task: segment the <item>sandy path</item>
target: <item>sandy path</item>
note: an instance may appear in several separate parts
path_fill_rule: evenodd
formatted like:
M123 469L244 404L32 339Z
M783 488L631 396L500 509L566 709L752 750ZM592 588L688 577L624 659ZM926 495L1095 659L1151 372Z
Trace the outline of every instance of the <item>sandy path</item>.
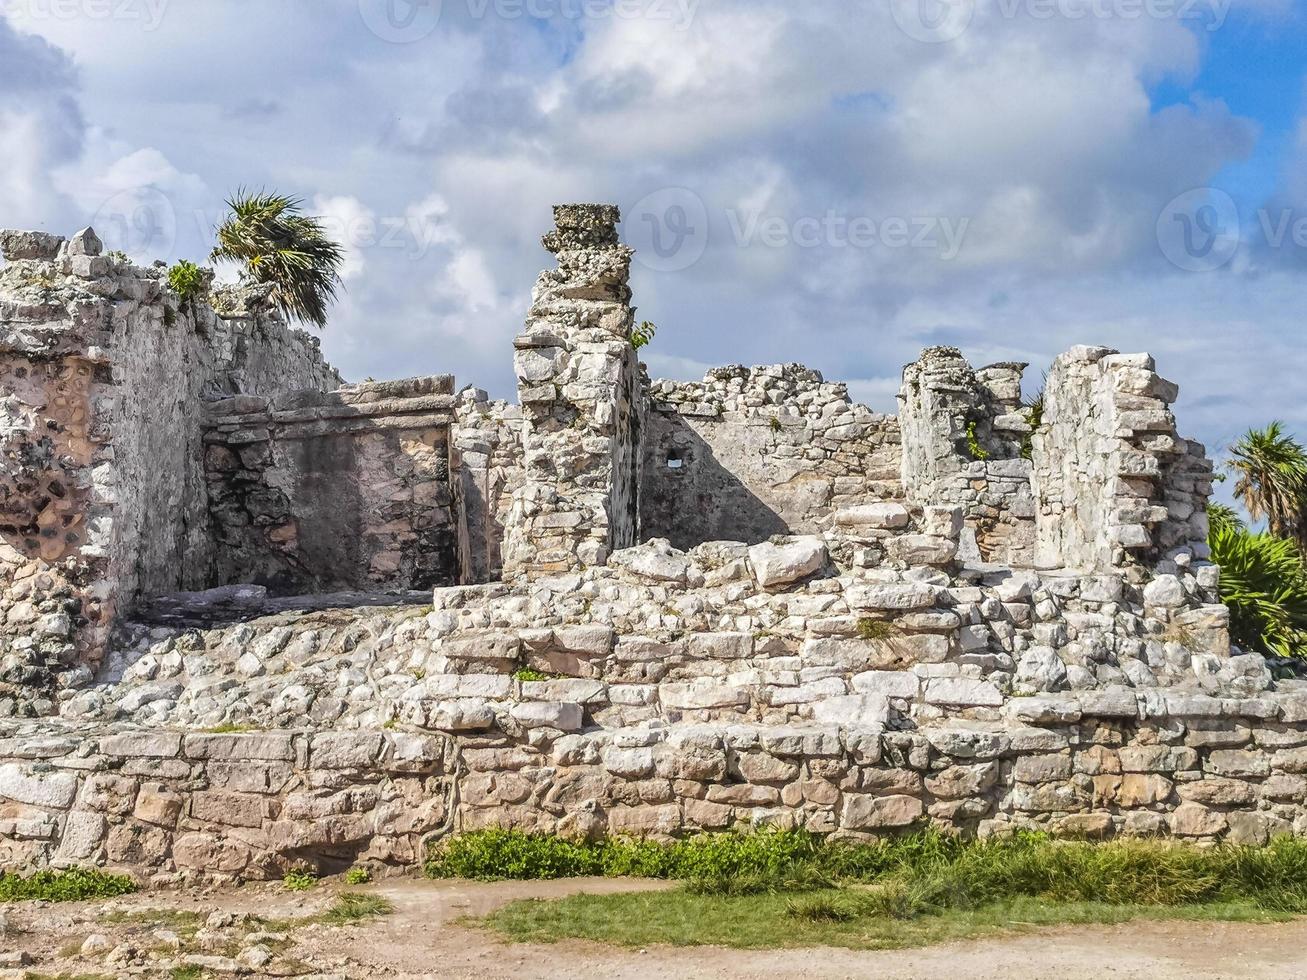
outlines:
M483 914L516 897L556 897L581 891L597 893L666 887L663 883L589 879L554 882L469 883L398 879L361 888L384 896L395 905L395 914L348 930L316 926L297 936L298 946L319 969L348 977L441 978L681 978L876 978L880 980L1055 978L1095 980L1214 980L1218 978L1299 978L1307 976L1307 919L1276 925L1144 922L1117 926L1056 928L1026 935L962 942L920 949L874 952L825 948L772 951L730 950L704 947L627 950L578 940L540 946L508 944L489 931L454 924L462 916ZM51 958L73 936L95 930L113 935L116 930L93 925L100 907L93 902L62 906L13 905L6 908L8 929L0 939L0 952L28 951L36 961L31 970L66 973L72 963ZM118 908L187 908L205 912L217 909L280 916L308 915L328 905L341 886L330 883L305 896L287 894L278 886L255 886L202 893L152 893L113 902Z

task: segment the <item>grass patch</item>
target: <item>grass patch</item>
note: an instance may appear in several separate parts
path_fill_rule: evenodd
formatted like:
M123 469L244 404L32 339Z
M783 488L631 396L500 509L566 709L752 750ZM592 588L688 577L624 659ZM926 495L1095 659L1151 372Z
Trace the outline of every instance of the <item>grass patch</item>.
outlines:
M367 894L346 892L342 894L329 910L322 915L321 920L327 924L342 925L373 917L391 914L394 910L393 905L382 897Z
M201 967L193 965L181 965L173 968L169 974L170 980L200 980L205 975Z
M96 898L107 898L128 894L137 890L137 884L131 877L111 874L92 869L75 868L62 871L43 870L28 876L0 872L0 902L31 900L43 900L55 902L74 901Z
M225 734L249 732L254 730L253 726L232 722L226 722L207 729L204 731L209 734Z
M852 888L796 898L780 894L740 896L698 896L678 889L665 892L600 896L580 895L552 901L524 900L511 903L484 919L486 924L512 941L546 943L574 937L638 949L659 944L678 946L706 945L750 949L832 946L869 950L913 947L996 934L1026 932L1045 926L1076 924L1114 924L1137 919L1227 920L1260 923L1284 921L1289 915L1259 908L1250 902L1172 906L1118 905L1091 902L1055 903L1029 897L904 919L879 914Z
M555 878L576 875L638 876L681 880L682 887L672 892L573 897L551 902L514 902L485 921L513 939L590 938L620 944L707 944L752 947L829 943L865 948L915 945L1025 926L1086 922L1112 923L1142 917L1276 921L1307 912L1307 841L1282 836L1266 846L1228 845L1206 848L1155 839L1121 839L1103 843L1056 839L1035 832L971 842L930 830L872 843L830 842L803 832L707 834L668 844L617 839L587 843L507 831L484 831L450 840L430 855L428 874L480 878Z

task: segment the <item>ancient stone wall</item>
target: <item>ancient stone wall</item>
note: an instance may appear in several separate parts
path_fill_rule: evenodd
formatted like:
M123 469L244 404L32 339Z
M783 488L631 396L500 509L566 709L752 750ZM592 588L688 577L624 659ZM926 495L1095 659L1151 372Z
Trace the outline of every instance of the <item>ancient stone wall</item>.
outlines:
M604 205L561 205L554 209L556 229L544 237L544 247L557 257L558 269L542 271L535 288L525 330L514 340L514 361L523 416L524 483L515 493L503 563L506 576L547 573L603 563L612 550L635 543L638 520L640 417L639 370L630 338L633 322L628 281L632 251L617 240L618 208Z
M903 485L908 499L918 503L962 506L972 541L964 542L964 551L970 558L1029 568L1034 560L1034 509L1030 483L1029 417L1022 405L1021 381L1025 364L997 364L974 371L955 347L938 347L926 349L918 360L905 368L899 395Z
M462 548L468 582L488 582L502 578L504 541L515 494L524 484L522 413L518 406L490 400L481 389L469 388L461 392L456 402L455 448L458 453L463 505L461 509L465 542Z
M775 534L816 532L822 520L842 507L871 501L900 499L897 421L851 402L845 385L824 382L820 374L797 364L747 368L736 366L712 369L701 382L654 381L648 388L641 506L641 538L664 537L681 549L712 540L762 541Z
M216 542L212 586L251 582L267 586L276 594L290 595L352 590L371 591L423 589L462 581L457 544L457 472L451 472L452 376L438 376L391 382L372 382L329 392L289 392L268 398L239 396L211 403L204 437L210 513Z
M1178 437L1170 405L1178 396L1178 386L1158 376L1153 360L1148 354L1122 354L1100 347L1076 347L1056 358L1047 378L1043 424L1033 437L1038 559L1041 565L1080 568L1151 567L1163 560L1206 558L1206 500L1210 494L1212 468L1200 444Z
M209 552L200 430L203 397L287 386L310 387L339 384L339 376L321 360L316 339L289 329L274 315L264 290L218 290L213 307L198 301L183 304L166 288L160 268L145 269L103 254L100 241L88 229L70 241L40 233L2 232L0 241L7 263L0 273L0 381L4 383L3 455L4 459L0 605L5 613L0 683L14 700L0 699L0 710L39 710L51 676L62 673L68 683L84 676L78 666L99 659L116 612L144 593L199 586Z

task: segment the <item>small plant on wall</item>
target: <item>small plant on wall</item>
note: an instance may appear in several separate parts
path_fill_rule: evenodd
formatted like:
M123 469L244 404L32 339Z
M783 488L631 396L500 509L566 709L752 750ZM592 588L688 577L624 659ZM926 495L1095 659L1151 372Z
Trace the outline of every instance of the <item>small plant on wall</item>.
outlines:
M637 351L649 345L655 337L657 330L656 325L649 321L642 321L640 325L632 329L631 336L631 343L633 348Z
M977 423L974 419L967 422L965 433L968 452L973 460L982 461L990 458L989 452L981 445L977 433Z

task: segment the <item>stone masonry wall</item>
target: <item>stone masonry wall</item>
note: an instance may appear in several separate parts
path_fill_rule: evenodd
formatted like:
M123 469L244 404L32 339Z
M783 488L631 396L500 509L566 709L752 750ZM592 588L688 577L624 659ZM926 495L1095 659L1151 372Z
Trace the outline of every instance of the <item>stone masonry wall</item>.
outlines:
M850 401L846 385L824 382L820 374L797 364L748 368L734 366L712 369L700 383L656 381L649 385L641 501L641 538L664 537L682 549L713 540L762 541L774 534L815 532L821 520L840 508L867 501L900 499L897 421Z
M514 495L524 484L522 413L518 406L490 400L481 389L469 388L461 392L456 402L457 419L453 439L458 456L462 487L462 515L466 540L463 551L467 567L466 580L470 582L488 582L501 578L503 573L503 551L506 528L511 518Z
M74 683L101 657L113 618L141 594L196 586L209 551L199 424L203 395L267 390L268 385L312 387L339 383L338 375L322 361L316 339L289 329L272 313L265 291L219 290L214 308L200 302L183 305L168 291L160 268L142 269L101 254L102 245L89 228L69 241L45 233L0 232L0 247L8 262L0 272L0 379L5 393L0 428L2 518L0 550L0 712L45 710L49 682L57 674Z
M457 472L451 473L452 377L439 376L350 386L333 392L290 392L269 398L241 396L211 403L204 439L210 510L217 542L211 586L253 582L285 595L351 590L372 591L420 589L462 581L457 544Z
M603 563L612 550L635 543L638 518L640 421L638 364L630 340L633 319L628 282L632 251L617 240L618 208L604 205L561 205L554 209L556 228L542 242L558 259L558 269L542 271L535 288L525 330L514 341L518 391L523 413L524 483L515 493L503 563L506 576L562 571Z
M997 364L974 371L955 347L938 347L926 349L918 360L905 368L899 396L903 485L908 498L917 503L962 506L972 542L964 542L964 553L972 558L1028 568L1034 563L1034 507L1030 483L1031 465L1025 445L1031 427L1022 404L1021 381L1025 364Z
M1210 496L1212 468L1201 445L1178 437L1170 405L1178 396L1178 387L1156 374L1153 359L1145 354L1120 354L1105 348L1077 347L1055 359L1046 384L1043 424L1034 436L1036 519L1040 565L1098 569L1130 566L1153 567L1157 562L1207 557L1206 499Z

